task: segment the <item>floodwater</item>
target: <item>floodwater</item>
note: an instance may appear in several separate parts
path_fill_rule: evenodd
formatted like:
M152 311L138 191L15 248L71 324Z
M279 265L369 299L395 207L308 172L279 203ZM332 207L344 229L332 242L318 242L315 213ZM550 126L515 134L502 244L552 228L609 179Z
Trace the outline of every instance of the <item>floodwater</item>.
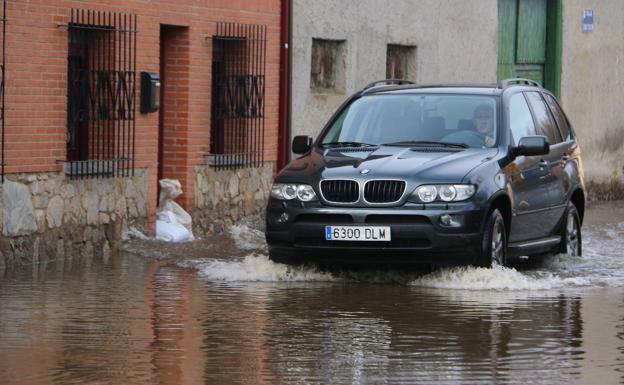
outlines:
M624 202L599 205L590 210L584 229L584 258L554 256L539 262L524 262L513 268L478 269L472 268L443 269L430 273L383 270L322 272L311 268L288 268L267 260L261 234L244 226L234 227L229 238L172 247L151 241L130 243L126 252L107 261L65 261L18 271L0 271L0 384L434 384L614 384L624 382Z

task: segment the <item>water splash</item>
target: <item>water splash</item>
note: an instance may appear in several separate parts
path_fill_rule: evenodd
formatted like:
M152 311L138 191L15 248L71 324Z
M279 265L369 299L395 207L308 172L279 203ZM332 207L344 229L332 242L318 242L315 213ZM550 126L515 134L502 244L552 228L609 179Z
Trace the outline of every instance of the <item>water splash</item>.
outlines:
M471 267L445 268L429 273L406 271L402 269L372 269L364 270L334 269L330 271L323 271L311 266L288 266L270 261L266 255L266 246L263 233L246 225L233 226L229 230L230 236L239 249L255 252L241 259L233 260L203 259L179 262L180 266L195 268L203 278L213 281L238 282L342 282L389 283L430 288L477 291L540 291L565 288L624 286L624 223L614 223L598 226L587 226L585 230L584 257L572 257L565 255L554 255L525 266L520 265L517 269L497 266L491 269Z
M492 269L469 267L443 269L427 274L416 272L406 272L398 269L370 270L361 270L335 269L331 271L323 271L311 266L290 266L270 261L266 255L258 255L252 254L239 261L214 260L208 259L179 262L179 266L197 269L201 277L211 281L240 282L345 282L390 283L437 288L479 290L545 290L576 283L569 280L556 277L552 275L545 277L531 277L511 268L497 267Z
M232 226L228 229L231 237L235 243L238 248L244 250L264 250L266 246L264 234L262 231L252 228L244 224Z
M122 240L126 241L127 240L133 239L146 240L154 240L154 238L151 238L146 235L135 227L129 227L126 231L122 233Z
M426 287L450 289L481 290L545 290L562 287L566 285L566 281L551 274L544 277L534 277L520 272L515 269L498 266L490 268L462 267L446 269L442 269L418 278L410 283L412 285Z
M270 261L266 255L257 255L253 254L246 256L243 260L235 261L212 260L208 259L183 262L177 265L184 267L191 267L198 270L200 276L212 281L243 282L302 282L306 281L319 282L330 282L340 280L330 273L322 272L315 268L307 266L290 266Z

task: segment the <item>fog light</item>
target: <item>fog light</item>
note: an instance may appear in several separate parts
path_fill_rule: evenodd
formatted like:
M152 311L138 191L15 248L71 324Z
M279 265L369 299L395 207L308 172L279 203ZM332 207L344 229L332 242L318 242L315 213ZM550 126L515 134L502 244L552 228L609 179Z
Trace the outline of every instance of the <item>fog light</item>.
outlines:
M283 212L277 220L278 223L284 223L288 222L289 218L289 215L285 212Z
M444 214L440 216L439 220L441 224L441 225L449 227L458 227L462 226L463 219L461 215Z
M453 223L453 219L451 215L447 214L443 214L445 215L440 216L440 222L442 225L449 226Z

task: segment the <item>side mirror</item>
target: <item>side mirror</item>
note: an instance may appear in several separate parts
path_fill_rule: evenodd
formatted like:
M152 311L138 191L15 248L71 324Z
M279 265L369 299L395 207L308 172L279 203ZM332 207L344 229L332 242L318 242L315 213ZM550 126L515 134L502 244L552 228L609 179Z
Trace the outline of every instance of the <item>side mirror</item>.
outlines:
M545 136L528 136L520 139L519 143L517 147L513 148L513 152L514 156L521 156L519 155L529 156L544 155L549 153L550 146Z
M306 136L300 135L302 136L294 136L292 144L292 152L299 155L309 152L312 146L313 141L311 136Z

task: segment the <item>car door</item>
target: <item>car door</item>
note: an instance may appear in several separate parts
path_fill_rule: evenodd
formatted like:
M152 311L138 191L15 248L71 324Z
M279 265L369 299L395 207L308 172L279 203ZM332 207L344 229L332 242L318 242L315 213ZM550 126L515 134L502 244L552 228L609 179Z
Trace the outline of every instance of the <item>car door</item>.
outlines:
M539 220L547 235L552 233L557 225L561 216L561 208L563 200L561 189L561 181L563 172L562 159L564 151L561 135L556 125L552 115L543 98L541 92L536 91L524 92L534 118L537 134L545 136L548 140L550 144L550 149L549 153L539 157L539 163L546 173L541 180L547 191L543 197L546 208L539 216Z
M556 144L552 150L553 154L559 159L559 166L553 170L557 179L557 183L555 193L555 213L562 216L567 206L567 201L571 195L573 186L571 178L570 172L566 171L566 167L573 157L577 146L569 127L568 122L563 111L556 100L551 94L544 92L543 96L556 123L562 141Z
M509 242L515 242L540 238L547 235L546 225L543 221L543 212L549 209L550 203L548 191L548 184L544 182L549 176L549 171L545 164L542 156L517 156L504 170L510 182L512 192L513 204L512 222ZM515 147L522 137L537 135L536 125L533 116L523 93L517 93L509 97L508 118L511 134L511 144Z

